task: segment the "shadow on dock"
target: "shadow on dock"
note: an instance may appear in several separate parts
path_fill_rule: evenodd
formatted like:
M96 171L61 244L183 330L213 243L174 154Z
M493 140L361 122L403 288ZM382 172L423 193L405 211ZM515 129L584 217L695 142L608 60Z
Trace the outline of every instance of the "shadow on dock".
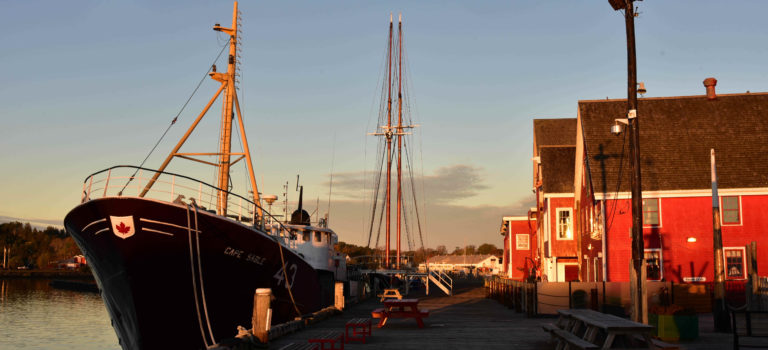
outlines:
M551 349L547 334L541 330L542 319L529 319L523 314L507 308L493 300L486 299L482 281L474 280L456 280L454 286L454 296L447 296L437 289L431 289L429 297L425 295L423 290L412 291L407 297L421 299L419 307L429 309L431 314L425 320L425 328L419 329L413 319L390 319L382 329L374 327L372 337L368 338L366 344L356 343L345 344L345 349L453 349L513 349L517 350L538 349ZM382 306L378 298L372 298L358 304L349 306L342 314L300 331L275 340L270 343L270 349L278 349L290 343L305 343L316 335L331 330L344 330L345 323L350 319L361 317L371 317L371 310Z

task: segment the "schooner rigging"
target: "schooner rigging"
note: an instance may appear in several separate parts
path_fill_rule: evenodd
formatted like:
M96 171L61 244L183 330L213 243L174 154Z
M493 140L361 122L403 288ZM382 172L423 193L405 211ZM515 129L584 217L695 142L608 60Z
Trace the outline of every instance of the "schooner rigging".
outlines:
M385 230L384 268L391 268L390 262L392 221L392 173L393 159L396 154L396 210L395 214L396 244L396 257L394 268L398 270L401 268L401 246L403 222L405 226L409 248L413 251L413 245L407 218L408 209L404 198L412 200L421 247L424 247L418 208L415 192L410 156L408 152L406 136L411 135L407 130L412 129L418 125L411 124L407 104L404 112L403 55L403 45L402 14L399 15L398 22L397 37L395 42L393 17L390 13L390 19L387 52L387 77L382 98L386 97L386 102L382 104L379 114L379 124L376 131L370 135L382 136L383 151L379 160L379 171L375 180L375 191L368 236L368 244L370 248L378 208L379 225L376 235L376 247L378 244L382 219L385 223ZM403 167L405 161L410 181L405 185L412 190L409 197L404 196ZM386 171L383 201L378 202L382 173L381 167L386 163ZM396 112L396 124L393 124L393 115ZM396 111L393 108L393 97L396 104Z

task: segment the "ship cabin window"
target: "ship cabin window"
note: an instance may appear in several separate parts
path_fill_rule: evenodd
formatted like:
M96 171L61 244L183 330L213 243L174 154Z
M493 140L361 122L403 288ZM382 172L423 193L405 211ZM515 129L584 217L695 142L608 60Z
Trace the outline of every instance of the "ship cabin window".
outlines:
M315 233L314 231L315 237L315 242L319 242L318 243L322 242L322 233L317 231Z
M307 242L310 241L310 233L306 231L302 232L302 240L303 242Z
M329 245L331 245L331 234L328 232L326 232L326 237L328 246Z

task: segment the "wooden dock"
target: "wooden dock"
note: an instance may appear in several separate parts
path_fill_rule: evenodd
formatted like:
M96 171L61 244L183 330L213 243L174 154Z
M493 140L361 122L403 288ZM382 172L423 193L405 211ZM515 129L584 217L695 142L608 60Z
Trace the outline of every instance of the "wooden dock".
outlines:
M547 317L527 318L525 314L506 307L493 300L485 298L485 290L479 281L459 281L455 285L453 296L447 296L434 290L431 296L425 296L422 290L412 292L408 297L422 299L418 307L430 309L430 316L424 320L426 327L419 329L413 319L393 319L388 321L386 326L380 329L375 327L375 319L372 337L368 338L366 344L356 343L345 344L345 349L355 350L392 349L402 350L411 349L425 350L432 349L511 349L515 350L542 349L555 349L547 333L542 330L541 325L556 320ZM294 333L279 338L270 342L269 349L279 349L291 343L305 344L308 340L319 334L333 330L344 330L345 324L350 319L370 316L371 310L381 307L381 303L378 298L371 298L361 303L349 306L343 313ZM697 349L706 350L727 349L731 348L732 338L730 334L713 332L711 325L712 320L702 315L699 338L694 341L681 343L681 349Z
M419 307L431 310L429 317L424 319L426 327L419 329L413 319L391 319L384 328L376 328L374 323L373 335L367 340L366 344L356 343L345 344L345 349L353 350L358 349L416 349L423 350L436 348L447 349L467 349L478 348L527 350L532 349L550 349L549 336L541 330L540 323L551 321L547 319L528 319L524 315L501 305L496 301L485 298L485 290L479 281L458 281L455 287L453 296L446 296L436 289L432 291L430 296L424 296L422 290L412 292L409 296L421 299ZM343 330L347 320L360 317L371 317L370 311L382 306L378 298L370 298L364 302L348 307L344 313L298 332L276 339L270 343L270 349L278 349L290 343L305 343L314 335L333 330Z

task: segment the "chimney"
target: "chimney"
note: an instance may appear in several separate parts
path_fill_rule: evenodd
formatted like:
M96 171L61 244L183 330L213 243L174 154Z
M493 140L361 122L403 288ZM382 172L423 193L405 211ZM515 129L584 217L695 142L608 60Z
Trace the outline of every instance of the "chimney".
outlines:
M711 77L704 79L703 83L706 88L707 98L709 100L715 100L717 96L716 97L715 87L717 83L717 82L716 78Z

